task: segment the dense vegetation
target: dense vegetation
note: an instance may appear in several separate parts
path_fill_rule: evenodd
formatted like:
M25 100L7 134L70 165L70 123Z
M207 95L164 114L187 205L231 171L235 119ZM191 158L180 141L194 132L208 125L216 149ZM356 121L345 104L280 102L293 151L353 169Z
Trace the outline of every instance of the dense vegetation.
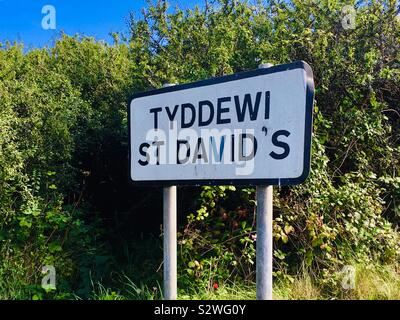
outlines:
M135 298L159 297L162 255L160 239L161 209L161 188L133 188L128 181L127 104L132 93L159 87L166 82L184 83L256 68L261 61L277 64L303 59L313 67L316 87L311 175L304 185L274 189L275 280L282 284L295 282L296 275L305 272L326 297L343 296L340 280L340 270L345 264L379 267L387 264L396 275L400 254L399 214L400 209L400 25L396 1L356 1L355 28L342 28L342 9L347 1L303 1L252 3L229 0L207 1L201 8L183 12L179 8L169 9L163 0L151 5L139 16L130 15L129 33L114 34L113 46L87 38L62 35L52 48L25 50L21 44L1 44L0 56L0 298L98 298L103 292L118 297L119 293ZM224 286L254 283L255 240L254 188L217 187L179 188L179 286L183 294L212 290L214 282ZM40 287L43 265L54 265L57 272L57 289L46 292ZM390 279L395 288L400 293L400 283Z

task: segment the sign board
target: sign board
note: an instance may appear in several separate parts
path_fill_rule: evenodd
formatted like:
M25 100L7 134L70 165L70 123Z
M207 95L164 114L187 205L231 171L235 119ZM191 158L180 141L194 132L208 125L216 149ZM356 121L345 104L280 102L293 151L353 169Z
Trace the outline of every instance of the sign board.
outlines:
M309 173L314 88L312 71L309 65L302 61L245 72L136 94L133 98L129 107L130 163L130 173L132 181L137 184L180 185L228 184L247 185L281 185L298 184L304 181Z

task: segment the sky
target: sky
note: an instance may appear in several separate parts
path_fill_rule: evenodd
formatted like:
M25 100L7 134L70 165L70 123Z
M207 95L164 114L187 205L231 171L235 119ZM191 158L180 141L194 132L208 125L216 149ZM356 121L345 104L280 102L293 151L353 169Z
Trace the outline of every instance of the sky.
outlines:
M23 42L26 48L34 48L48 46L52 46L54 41L61 32L71 35L78 33L88 36L92 36L99 40L104 40L111 43L113 39L109 36L110 32L127 31L127 18L130 12L134 12L136 17L140 17L141 8L146 6L146 0L49 0L0 0L0 42L5 42L5 40ZM192 8L197 4L201 5L204 2L200 0L169 0L172 5L178 5L182 8ZM42 9L49 5L55 9L55 29L53 29L51 12L47 9L42 14ZM42 28L42 20L44 20L45 26L50 29Z

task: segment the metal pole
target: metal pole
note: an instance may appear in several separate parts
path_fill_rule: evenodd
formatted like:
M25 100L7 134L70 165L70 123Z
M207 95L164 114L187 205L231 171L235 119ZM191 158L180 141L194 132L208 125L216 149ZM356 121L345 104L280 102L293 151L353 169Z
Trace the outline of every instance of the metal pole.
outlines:
M256 296L257 300L272 300L273 280L272 274L273 270L273 186L257 186L256 194L257 206L257 230L256 253ZM266 64L260 64L258 68L268 68L273 65L268 63Z
M177 190L176 186L171 186L169 187L164 187L163 193L164 207L163 211L164 239L164 300L177 300L177 207L176 203L177 195Z
M164 187L163 192L163 226L164 230L163 245L164 264L163 269L164 295L165 300L177 300L177 190L176 186L170 186L168 187ZM173 86L175 84L164 84L163 87Z
M256 191L257 207L257 230L256 253L256 275L257 295L256 293L257 300L272 300L272 292L273 284L272 286L273 246L273 186L258 186Z

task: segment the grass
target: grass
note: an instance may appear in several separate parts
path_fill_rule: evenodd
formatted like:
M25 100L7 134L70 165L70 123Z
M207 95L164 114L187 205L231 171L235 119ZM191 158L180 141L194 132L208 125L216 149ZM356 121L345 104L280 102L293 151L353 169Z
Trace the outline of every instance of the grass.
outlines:
M302 272L297 276L293 278L292 282L284 282L275 281L273 296L274 300L329 300L333 299L356 300L400 300L400 276L399 269L395 266L362 266L358 265L356 268L355 289L343 289L340 281L337 282L335 286L329 288L329 290L325 287L317 284L308 273ZM235 283L228 286L221 286L217 289L193 291L192 287L190 293L186 292L185 288L180 288L178 298L180 300L253 300L257 296L255 295L256 289L255 284L247 284ZM124 276L126 280L127 286L124 292L104 288L102 285L98 284L94 287L93 299L100 300L142 299L146 300L151 299L162 299L161 287L155 288L150 288L145 285L136 286L128 277Z
M275 279L273 296L274 300L314 300L318 299L327 300L335 299L354 300L400 300L400 265L366 265L354 264L355 270L355 288L346 290L342 286L341 277L327 283L317 278L305 269L291 280L281 281ZM134 269L123 273L117 273L112 283L96 282L91 283L91 293L88 299L97 300L158 300L163 298L162 285L159 280L150 278L145 282L138 281L141 277L130 277L126 274L135 274L138 270ZM252 300L256 298L256 288L254 283L246 284L238 282L227 285L221 284L217 290L212 288L207 289L194 286L180 287L178 296L179 300ZM37 286L30 289L22 285L22 271L4 264L0 270L0 299L32 299L32 289L42 299L51 298L51 296L40 294L41 289ZM61 293L52 297L56 299L83 299L71 293Z
M345 289L342 287L341 278L335 285L328 288L315 283L310 275L304 272L300 275L294 278L293 284L277 284L274 289L274 299L281 299L311 300L320 299L332 299L355 300L400 300L400 273L398 267L393 265L377 266L371 266L355 265L355 279L354 288Z
M400 300L400 270L395 266L387 266L373 267L369 266L367 267L360 267L357 269L356 288L346 293L345 298L353 299L372 300Z
M316 300L323 299L320 288L315 284L309 274L305 273L301 273L300 275L294 278L292 283L279 283L275 285L273 292L273 298L277 300Z
M237 283L235 283L229 286L221 286L217 289L199 291L190 294L186 293L184 289L180 291L178 298L180 300L253 300L256 298L255 289L255 285L248 285Z

